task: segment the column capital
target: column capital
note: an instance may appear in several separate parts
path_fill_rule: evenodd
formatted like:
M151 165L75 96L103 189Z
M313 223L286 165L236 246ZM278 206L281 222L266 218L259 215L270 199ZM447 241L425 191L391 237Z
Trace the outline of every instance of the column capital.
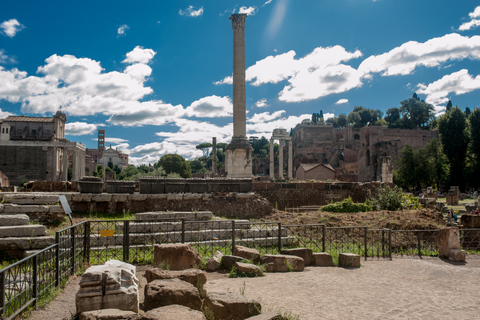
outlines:
M232 21L232 28L233 30L240 29L244 29L245 27L245 21L247 17L247 14L232 14L229 19L230 20Z

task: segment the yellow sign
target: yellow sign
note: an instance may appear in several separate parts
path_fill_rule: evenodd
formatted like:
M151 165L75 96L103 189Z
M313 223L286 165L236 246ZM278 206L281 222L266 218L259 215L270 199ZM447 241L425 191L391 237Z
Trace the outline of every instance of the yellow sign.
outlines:
M114 233L113 230L101 230L100 232L100 236L103 237L113 236Z

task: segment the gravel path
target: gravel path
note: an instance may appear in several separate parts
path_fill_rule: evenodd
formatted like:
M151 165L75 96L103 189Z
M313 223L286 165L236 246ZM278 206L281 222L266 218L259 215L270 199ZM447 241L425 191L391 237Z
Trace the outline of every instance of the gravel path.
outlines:
M362 261L362 267L358 269L347 269L335 267L307 267L304 272L294 273L268 273L265 277L229 279L226 274L209 273L206 288L208 292L223 291L240 292L243 288L246 296L256 299L261 303L264 311L275 310L298 315L301 320L334 319L475 319L480 317L480 259L469 260L467 264L454 264L438 259L395 259L391 261ZM62 294L47 306L32 313L28 319L42 320L70 319L75 311L75 295L78 289L78 278L71 280ZM138 269L138 275L142 281L145 267Z

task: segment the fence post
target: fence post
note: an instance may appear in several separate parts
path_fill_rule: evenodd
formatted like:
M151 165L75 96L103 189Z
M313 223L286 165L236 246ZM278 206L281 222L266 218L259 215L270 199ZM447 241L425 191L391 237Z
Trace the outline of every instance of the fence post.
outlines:
M75 272L75 227L73 227L69 230L71 230L71 274L72 276Z
M185 243L185 219L181 219L181 242L182 244Z
M129 260L129 249L130 245L129 241L130 221L126 220L124 220L123 231L123 260L124 262L128 262Z
M90 249L90 221L86 221L85 223L84 236L84 265L85 263L88 265L89 265L90 255L89 251Z
M322 243L322 252L325 252L326 248L326 227L327 226L323 225L322 232L323 232Z
M382 237L381 241L382 245L382 256L385 260L385 230L386 229L382 228Z
M365 261L367 261L368 255L368 251L367 244L368 240L367 233L368 229L366 226L364 229L364 239L365 255Z
M281 222L278 222L278 252L280 253L282 249L282 226Z
M235 220L232 220L232 255L235 249Z
M392 246L391 235L392 231L391 229L387 229L389 230L389 255L391 261L392 259Z
M56 255L55 262L55 286L59 288L60 282L60 246L59 239L60 241L59 232L56 232L55 237L56 246L56 250L55 255Z
M38 286L37 288L38 282L38 255L34 255L33 260L33 273L32 278L33 276L33 283L32 294L34 301L33 303L35 307L36 310L37 306L37 298Z
M418 247L418 254L421 259L422 254L421 253L421 242L420 233L421 232L417 231L417 235Z
M0 309L2 310L0 314L0 319L4 320L5 318L5 295L5 272L2 272L0 275L0 286L1 290L0 303Z

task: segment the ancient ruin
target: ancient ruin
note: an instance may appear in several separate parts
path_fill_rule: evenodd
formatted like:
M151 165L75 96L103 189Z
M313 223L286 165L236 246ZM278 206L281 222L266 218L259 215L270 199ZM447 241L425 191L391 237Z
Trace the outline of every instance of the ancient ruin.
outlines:
M283 145L286 140L288 143L288 163L287 176L289 180L293 177L292 172L293 149L292 142L291 138L285 129L277 128L279 129L274 129L272 136L270 140L270 178L273 179L275 178L274 173L275 172L274 167L274 141L277 140L279 141L279 164L278 175L281 180L284 178L284 154Z
M246 107L245 74L245 50L244 31L247 14L234 14L229 17L232 22L233 36L233 136L230 144L227 145L225 157L225 166L227 174L229 178L248 178L252 177L252 149L246 135Z

